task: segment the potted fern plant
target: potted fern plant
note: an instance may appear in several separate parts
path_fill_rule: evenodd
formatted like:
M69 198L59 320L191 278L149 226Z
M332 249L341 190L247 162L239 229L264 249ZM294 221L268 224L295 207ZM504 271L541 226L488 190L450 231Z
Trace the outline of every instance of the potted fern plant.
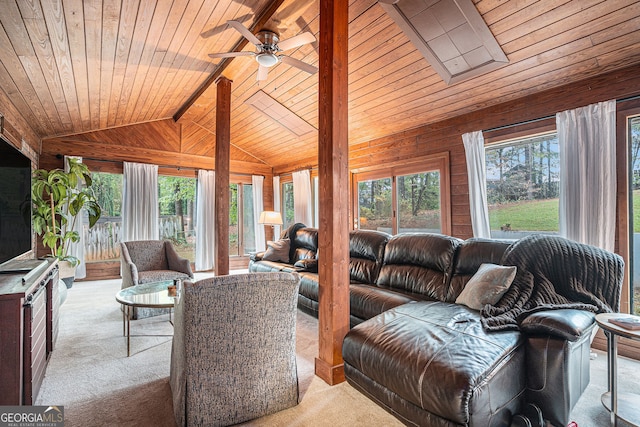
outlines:
M41 169L33 171L32 184L32 200L33 204L32 221L34 230L42 239L43 245L50 249L50 255L58 259L60 268L60 277L70 288L75 275L75 269L79 263L79 259L69 253L70 245L80 240L80 235L75 229L77 221L82 221L82 215L83 209L87 212L89 220L89 228L93 227L101 215L101 209L91 188L92 182L91 174L87 166L76 159L69 158L68 171L60 169L47 170Z

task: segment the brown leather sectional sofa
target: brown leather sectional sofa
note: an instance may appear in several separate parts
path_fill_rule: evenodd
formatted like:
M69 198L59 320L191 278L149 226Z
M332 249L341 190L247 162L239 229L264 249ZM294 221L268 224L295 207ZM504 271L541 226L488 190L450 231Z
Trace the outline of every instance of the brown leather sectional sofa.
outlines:
M482 239L463 240L438 234L401 234L393 236L381 232L357 230L350 233L350 291L351 329L345 338L343 348L345 375L350 384L408 425L443 426L508 426L513 415L524 411L530 402L540 407L546 420L559 427L567 424L571 410L589 382L590 341L595 325L593 311L544 305L517 319L517 326L487 332L480 312L454 302L482 263L500 264L509 250L512 259L519 259L512 249L513 242ZM314 268L317 251L317 230L297 224L282 234L291 240L289 263L262 260L263 253L252 255L249 271L298 271L301 277L298 305L305 312L318 316L318 275ZM608 281L612 290L598 294L602 299L610 298L600 309L618 311L623 262L615 255L606 252L606 260L613 264L613 273L596 271L589 279ZM534 259L536 271L548 264L554 269L549 276L564 274L556 264L584 257L581 251L583 245L573 244L566 250L561 239L559 249L564 255L556 262L544 259L549 253L526 257ZM598 270L606 263L599 262L600 266L589 264L584 268Z

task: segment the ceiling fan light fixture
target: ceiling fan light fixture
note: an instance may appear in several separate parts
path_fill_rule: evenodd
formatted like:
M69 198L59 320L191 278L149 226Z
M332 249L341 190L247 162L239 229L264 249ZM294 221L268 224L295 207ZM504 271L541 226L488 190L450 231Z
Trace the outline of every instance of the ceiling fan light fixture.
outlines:
M266 52L262 52L264 53L260 53L255 56L256 61L261 65L265 67L271 67L278 63L278 58L275 54Z

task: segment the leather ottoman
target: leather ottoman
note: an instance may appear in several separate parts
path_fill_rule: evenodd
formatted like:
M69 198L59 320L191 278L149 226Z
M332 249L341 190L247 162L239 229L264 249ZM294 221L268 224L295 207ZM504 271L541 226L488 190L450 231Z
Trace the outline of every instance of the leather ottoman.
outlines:
M519 411L519 403L525 388L525 351L523 338L518 331L485 332L481 326L479 313L464 306L441 302L420 301L408 303L387 311L354 327L345 337L343 347L345 374L350 384L408 425L441 426L508 426L512 415Z

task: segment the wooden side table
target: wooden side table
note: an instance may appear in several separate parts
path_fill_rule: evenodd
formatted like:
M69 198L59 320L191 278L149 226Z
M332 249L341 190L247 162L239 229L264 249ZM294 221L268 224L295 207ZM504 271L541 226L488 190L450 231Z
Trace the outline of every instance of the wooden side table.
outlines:
M640 330L632 330L621 327L609 322L609 319L613 318L632 317L632 315L617 313L604 313L596 315L596 322L603 330L607 338L608 348L608 385L609 391L603 394L601 399L603 404L611 414L611 425L616 427L619 418L635 426L640 426L640 395L631 393L619 394L617 390L617 343L620 336L630 339L640 341Z

